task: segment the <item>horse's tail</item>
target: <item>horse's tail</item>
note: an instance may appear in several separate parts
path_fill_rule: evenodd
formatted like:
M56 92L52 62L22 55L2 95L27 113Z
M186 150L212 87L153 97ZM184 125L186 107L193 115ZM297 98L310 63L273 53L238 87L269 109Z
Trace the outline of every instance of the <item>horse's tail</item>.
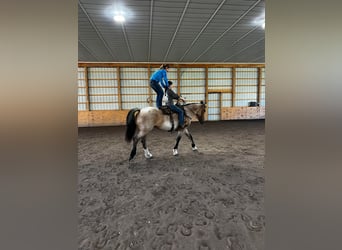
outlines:
M131 142L136 130L136 126L135 119L136 115L139 114L140 110L141 109L135 108L129 111L126 118L126 130L125 139L127 142Z

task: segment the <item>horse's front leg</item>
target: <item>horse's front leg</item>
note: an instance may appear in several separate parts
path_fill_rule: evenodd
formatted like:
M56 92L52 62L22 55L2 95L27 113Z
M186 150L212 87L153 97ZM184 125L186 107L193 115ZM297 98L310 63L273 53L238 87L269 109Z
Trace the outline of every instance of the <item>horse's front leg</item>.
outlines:
M178 131L177 137L176 139L176 143L173 149L173 154L174 156L178 155L178 147L179 141L180 141L182 137L183 131Z
M143 146L145 158L150 159L148 158L152 158L152 155L149 151L146 145L146 136L145 136L141 138L141 141Z
M192 149L193 151L197 151L198 149L195 144L193 138L191 134L188 130L189 129L185 129L185 133L187 137L191 140L192 144Z

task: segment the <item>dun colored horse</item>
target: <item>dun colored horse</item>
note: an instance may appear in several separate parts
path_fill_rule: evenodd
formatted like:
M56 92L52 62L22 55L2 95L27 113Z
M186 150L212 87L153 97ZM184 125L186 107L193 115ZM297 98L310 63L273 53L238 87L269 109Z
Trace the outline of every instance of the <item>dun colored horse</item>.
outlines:
M132 160L136 154L136 147L140 139L144 150L144 156L151 159L152 155L147 147L146 142L146 137L148 133L152 131L155 127L162 130L169 131L173 128L171 120L169 115L165 115L161 110L155 107L146 107L141 109L135 108L130 110L127 115L126 120L126 129L125 140L130 143L133 139L133 146L130 155L129 160ZM192 150L198 150L194 142L193 138L188 129L191 123L191 119L195 116L202 125L204 121L205 105L202 100L200 103L189 103L182 105L185 111L186 120L184 128L178 127L178 114L174 113L172 115L174 123L174 127L178 132L175 145L173 149L173 155L178 155L178 144L182 137L183 133L191 140L192 146Z

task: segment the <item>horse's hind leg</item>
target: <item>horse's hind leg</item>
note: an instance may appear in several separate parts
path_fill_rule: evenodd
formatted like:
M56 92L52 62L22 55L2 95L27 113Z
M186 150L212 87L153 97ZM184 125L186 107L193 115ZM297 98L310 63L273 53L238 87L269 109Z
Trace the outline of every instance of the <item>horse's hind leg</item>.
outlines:
M133 147L130 154L129 161L133 159L136 154L136 150L137 144L140 139L141 138L139 138L136 136L134 136L133 141Z
M143 146L145 158L150 159L148 158L152 158L152 155L149 151L146 145L146 136L145 136L141 138L141 141Z
M185 133L187 137L191 140L192 144L192 150L195 151L198 149L195 144L193 138L191 134L188 130L189 129L185 129Z
M176 140L176 143L173 149L173 154L174 156L178 155L178 145L180 140L181 140L183 132L179 131L178 132Z

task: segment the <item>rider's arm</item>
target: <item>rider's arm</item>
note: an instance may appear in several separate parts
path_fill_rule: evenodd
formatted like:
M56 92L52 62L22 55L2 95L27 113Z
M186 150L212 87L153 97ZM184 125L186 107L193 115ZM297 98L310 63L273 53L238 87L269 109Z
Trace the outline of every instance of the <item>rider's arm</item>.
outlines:
M164 88L168 88L169 87L167 75L166 70L163 70L162 73L162 80L163 84L162 82Z

